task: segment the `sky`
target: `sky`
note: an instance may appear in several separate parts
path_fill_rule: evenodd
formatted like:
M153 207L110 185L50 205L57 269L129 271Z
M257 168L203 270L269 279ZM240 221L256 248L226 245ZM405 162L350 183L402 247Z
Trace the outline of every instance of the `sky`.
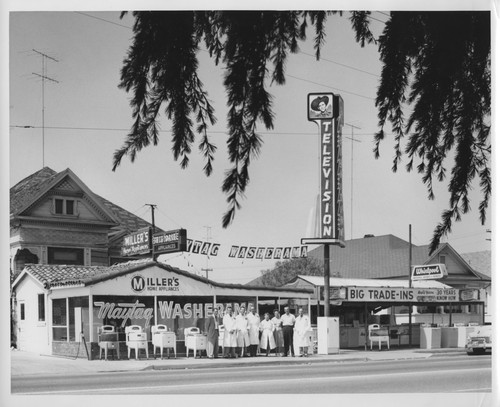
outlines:
M171 148L171 124L162 113L160 121L162 131L159 145L141 150L133 164L126 156L116 171L112 171L112 155L123 143L132 123L131 95L118 88L122 64L131 43L133 19L130 13L120 20L120 9L102 11L91 2L86 8L58 8L20 7L9 12L8 92L8 112L2 115L8 119L8 137L2 137L2 148L8 151L8 182L1 185L8 188L46 165L57 172L69 168L94 192L146 220L151 221L150 204L156 204L155 223L164 230L185 228L190 239L221 244L218 257L183 253L161 256L159 260L204 277L208 267L210 279L230 283L246 283L274 266L276 260L234 259L227 257L232 245L275 247L299 246L302 238L306 237L319 183L318 132L316 124L308 121L306 107L308 92L332 92L343 97L346 124L343 129L343 183L345 234L346 240L362 238L365 234L397 236L408 241L410 224L412 229L412 244L427 245L448 203L447 183L435 183L435 200L428 201L426 188L418 174L404 171L405 159L397 173L391 172L394 140L389 137L381 144L381 159L375 160L373 152L373 134L379 129L375 99L381 65L376 45L359 46L346 17L331 16L328 21L327 38L320 61L315 60L311 41L300 43L300 53L290 56L286 68L286 85L271 87L275 117L274 130L260 129L264 143L260 156L250 164L250 183L232 224L226 229L222 229L222 217L227 209L226 197L221 189L225 171L230 168L226 145L226 99L222 83L223 67L217 67L204 49L199 50L200 75L215 109L218 121L209 131L210 138L218 147L212 176L203 175L204 162L195 144L186 171L174 160ZM449 243L460 253L490 250L492 211L488 212L487 224L481 225L479 218L480 191L477 182L471 195L472 209L443 241ZM379 35L388 16L388 8L373 13L370 28ZM40 76L43 72L50 78L43 86ZM44 70L40 53L48 56ZM44 130L42 126L42 105L44 109Z

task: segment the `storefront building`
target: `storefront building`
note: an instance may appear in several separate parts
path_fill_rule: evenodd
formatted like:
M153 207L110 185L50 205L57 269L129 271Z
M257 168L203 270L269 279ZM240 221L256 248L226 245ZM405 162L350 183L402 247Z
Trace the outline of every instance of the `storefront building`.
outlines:
M486 294L484 289L457 289L437 281L414 281L410 288L408 280L362 279L330 278L330 315L339 317L340 348L351 348L366 347L368 343L368 327L375 323L388 332L390 345L402 346L406 345L419 346L423 345L420 340L422 328L432 327L449 328L464 327L484 324L484 303ZM317 316L323 316L324 298L324 278L315 276L299 276L283 287L294 288L312 288L314 292L311 301L312 322L316 322ZM460 347L458 342L453 346L449 346L443 334L443 347ZM459 344L465 347L465 342Z
M239 306L253 304L259 316L289 304L292 308L303 307L309 311L312 288L281 288L251 287L242 285L217 283L149 259L126 262L107 267L92 266L27 265L13 284L18 319L18 347L22 350L32 351L47 354L97 358L99 354L98 339L98 328L104 325L113 325L119 334L120 352L126 355L125 336L125 327L138 324L147 335L147 339L151 348L151 326L161 324L176 334L178 355L185 354L184 329L194 327L204 332L205 319L214 308L218 308L220 317L229 303L237 310Z

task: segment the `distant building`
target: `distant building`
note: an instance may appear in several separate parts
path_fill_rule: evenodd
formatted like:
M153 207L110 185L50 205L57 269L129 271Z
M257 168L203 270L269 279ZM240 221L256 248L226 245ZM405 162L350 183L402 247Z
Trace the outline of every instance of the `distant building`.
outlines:
M10 189L10 250L11 272L15 275L19 274L26 264L55 264L97 266L106 266L126 260L120 254L121 243L124 236L139 229L151 226L148 222L123 209L91 191L84 182L69 169L59 172L45 166L39 171L22 180Z

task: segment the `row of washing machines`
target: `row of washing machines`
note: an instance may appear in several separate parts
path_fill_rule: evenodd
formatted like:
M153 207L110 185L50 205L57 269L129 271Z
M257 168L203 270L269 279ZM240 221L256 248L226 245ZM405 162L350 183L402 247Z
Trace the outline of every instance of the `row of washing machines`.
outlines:
M155 356L158 347L160 351L160 356L163 360L163 350L167 349L169 358L170 349L173 349L175 358L177 357L176 350L176 343L177 339L175 333L168 331L167 325L155 325L151 327L153 351ZM125 328L126 344L128 351L128 358L130 359L131 352L135 351L135 358L138 359L139 350L143 349L146 354L146 358L149 358L147 335L141 326L137 325L132 325ZM106 361L108 357L108 351L114 350L119 360L119 346L118 333L113 325L102 325L98 330L99 357L101 360L104 351ZM205 350L207 342L206 335L200 333L199 328L193 327L184 329L185 344L187 357L191 349L195 358L198 351Z

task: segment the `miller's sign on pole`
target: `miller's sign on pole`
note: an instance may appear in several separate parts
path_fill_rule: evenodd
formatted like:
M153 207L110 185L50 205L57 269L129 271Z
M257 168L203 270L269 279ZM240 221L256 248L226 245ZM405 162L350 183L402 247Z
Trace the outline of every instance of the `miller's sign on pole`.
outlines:
M411 277L412 281L421 280L440 279L445 277L448 275L445 264L432 264L430 265L423 265L413 266L412 269Z

